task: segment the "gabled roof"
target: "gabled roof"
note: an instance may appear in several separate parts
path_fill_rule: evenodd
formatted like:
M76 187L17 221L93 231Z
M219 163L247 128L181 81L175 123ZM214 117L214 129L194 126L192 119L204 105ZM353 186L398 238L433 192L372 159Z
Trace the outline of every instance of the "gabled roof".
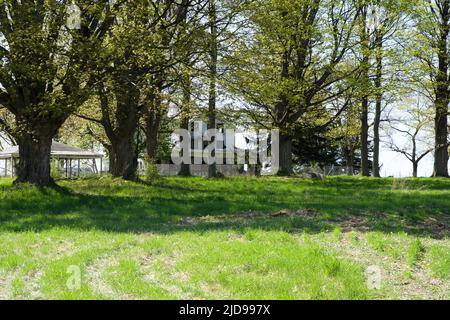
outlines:
M83 159L87 159L102 158L103 156L102 154L94 152L89 150L85 150L78 147L72 146L57 142L53 141L51 149L51 156L54 158L66 158ZM19 158L19 151L18 146L14 146L1 151L0 152L0 159Z

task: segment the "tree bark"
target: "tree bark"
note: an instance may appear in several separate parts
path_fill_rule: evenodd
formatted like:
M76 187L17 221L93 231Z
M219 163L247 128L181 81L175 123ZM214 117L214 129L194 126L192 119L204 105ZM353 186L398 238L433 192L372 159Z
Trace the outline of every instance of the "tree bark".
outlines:
M54 182L50 174L50 162L52 139L53 135L46 133L41 133L37 135L27 134L22 134L18 139L20 159L19 161L17 178L14 182L15 184L20 183L31 183L41 187L54 185Z
M448 123L447 116L448 118L448 109L447 104L443 106L438 102L436 106L435 125L435 146L434 169L433 176L438 177L449 177L448 168L448 161L449 157L448 150L448 133L447 129Z
M354 173L354 165L353 167L354 161L354 149L348 146L345 146L341 149L343 150L343 154L346 164L346 174L349 175L353 175Z
M180 128L189 131L190 110L191 98L191 80L189 74L184 77L183 86L183 103L181 113ZM191 176L190 168L190 164L182 162L180 167L180 171L178 173L179 176Z
M278 175L283 176L290 175L292 172L292 138L291 136L280 133L279 142L280 140L279 153L279 166Z
M441 12L442 16L442 19L440 27L440 38L438 44L438 66L435 89L436 94L435 107L435 151L433 177L449 177L448 170L448 128L449 100L450 96L449 89L448 64L449 62L448 41L448 37L450 30L449 26L450 14L450 1L444 1Z
M368 136L368 131L369 127L368 122L369 93L368 92L370 85L369 73L370 53L369 34L367 28L367 6L362 8L360 19L360 35L362 58L361 67L362 71L361 76L361 87L362 93L361 102L360 119L361 125L360 132L361 154L361 176L370 176L369 167Z
M379 132L381 119L382 99L383 95L382 82L383 54L383 42L382 31L378 30L375 42L376 52L376 70L375 87L376 93L374 125L374 140L373 142L374 146L373 152L372 175L375 177L380 177L380 165L379 161L380 149L380 136Z
M190 168L190 164L188 162L187 164L183 162L184 163L181 163L179 172L178 173L179 176L191 176ZM182 117L181 126L180 124L181 129L189 130L189 117L184 116Z
M368 127L369 129L368 122L368 97L366 96L362 98L361 109L361 176L369 176L370 174L369 170L368 149Z
M112 166L110 164L110 170L111 174L115 177L120 177L127 180L135 181L137 177L136 173L138 164L136 154L135 145L133 137L119 136L111 140L111 144L112 146L111 150Z
M148 160L152 162L156 162L158 147L159 131L161 126L162 116L163 111L161 110L162 106L162 99L161 94L163 87L162 75L158 74L158 75L155 79L155 87L149 96L149 105L146 111L145 116L145 123L144 130L146 138L146 151Z
M139 116L137 104L139 93L130 83L124 85L126 90L116 93L116 105L114 113L115 122L111 119L109 102L104 87L99 91L102 114L102 123L111 146L110 155L110 173L115 177L120 177L124 179L133 181L137 179L137 159L138 155L136 151L135 135L139 124Z
M156 161L157 154L158 150L158 132L160 124L159 120L155 120L155 122L150 123L152 124L147 123L147 130L145 134L146 134L146 148L148 159L152 161Z
M416 161L414 162L413 163L413 177L416 178L417 178L418 174L418 162Z
M209 13L210 35L210 44L209 53L210 57L209 76L209 89L208 112L208 129L216 129L216 92L217 70L218 59L217 26L217 18L216 5L215 0L209 0ZM208 165L208 178L217 177L217 169L216 162L212 164Z

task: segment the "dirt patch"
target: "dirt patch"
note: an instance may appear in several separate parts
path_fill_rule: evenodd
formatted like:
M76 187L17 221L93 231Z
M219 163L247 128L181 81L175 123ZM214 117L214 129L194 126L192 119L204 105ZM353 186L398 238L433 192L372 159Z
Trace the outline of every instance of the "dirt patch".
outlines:
M305 209L293 210L282 210L272 214L269 216L276 217L294 217L296 216L306 218L313 218L318 216L318 212L315 209L309 208Z
M32 271L25 275L24 279L25 287L25 292L29 295L28 299L35 300L42 299L43 297L41 290L40 280L42 276L42 270L38 269L40 270L36 270Z
M450 235L450 218L446 217L428 217L423 223L424 228L428 231L434 236L432 237L438 238L440 239Z
M15 277L16 277L16 273L14 272L12 273L1 273L0 276L0 300L6 300L11 299L12 283Z
M227 237L228 241L237 241L244 242L245 240L243 235L241 234L229 234Z
M105 255L99 257L87 266L85 273L85 281L93 291L106 297L117 297L117 299L125 299L129 297L124 296L120 296L118 292L117 292L109 285L104 277L104 271L117 263L116 259L110 255Z
M248 211L237 214L229 215L225 215L193 217L186 217L180 220L177 225L181 227L192 226L196 225L200 223L215 223L234 222L238 222L247 220L265 218L294 217L311 218L315 218L319 216L319 212L314 209L310 208L300 209L296 210L284 209L273 213L269 213L254 211Z
M355 230L363 232L367 232L370 228L369 227L369 222L367 217L357 216L354 216L346 218L339 222L339 224L343 232L347 232Z

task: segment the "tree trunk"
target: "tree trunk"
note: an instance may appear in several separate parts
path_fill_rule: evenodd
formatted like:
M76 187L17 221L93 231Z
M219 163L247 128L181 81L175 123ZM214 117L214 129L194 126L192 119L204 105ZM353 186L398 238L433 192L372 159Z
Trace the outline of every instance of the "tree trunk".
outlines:
M154 122L150 132L146 131L146 148L148 159L152 161L156 161L157 154L158 148L157 150L158 144L158 135L157 130L159 130L159 122L155 123Z
M380 149L380 140L379 129L380 121L381 105L381 101L377 101L376 103L376 107L374 125L374 145L373 154L372 173L373 177L380 177L380 165L379 161Z
M354 172L354 165L353 167L354 161L354 150L350 147L346 146L343 148L343 152L346 163L346 174L349 175L353 176Z
M280 133L280 137L279 139L280 143L279 150L279 166L278 175L283 176L290 175L292 172L292 137L284 134Z
M139 120L138 103L140 94L133 84L129 82L124 83L118 82L114 88L115 98L115 107L111 108L106 89L103 86L99 87L100 104L102 112L102 124L109 141L110 141L110 173L115 177L120 177L124 179L133 181L137 179L137 170L138 164L137 159L138 157L136 141L136 134L139 124ZM111 114L111 109L114 109L114 115Z
M380 147L380 136L379 132L381 119L382 99L383 94L382 90L382 71L383 55L382 31L378 30L375 42L376 46L376 77L375 82L376 98L375 107L374 130L374 142L372 172L373 177L380 177L380 165L379 161Z
M417 178L418 174L418 163L417 161L413 161L413 177L416 178Z
M362 98L361 111L361 176L369 176L370 174L369 170L368 149L368 127L369 129L368 122L368 97L366 96Z
M448 152L448 134L447 129L448 121L447 119L448 107L439 107L439 104L437 107L435 119L435 146L434 169L433 176L438 177L449 177L448 170L448 161L449 157Z
M183 103L181 113L180 128L189 131L190 110L191 100L191 81L190 76L188 73L185 77L183 85ZM182 162L180 167L180 171L178 173L179 176L191 176L190 168L190 164Z
M135 149L135 144L132 137L123 136L119 136L114 139L111 139L111 144L112 146L111 151L112 166L110 163L110 170L111 174L115 177L120 177L124 179L133 181L137 179L136 171L138 166L137 159Z
M190 164L188 163L183 163L185 162L181 163L179 172L178 173L179 176L191 176L190 168ZM184 114L182 116L181 123L180 125L181 129L189 130L189 117Z
M51 186L55 184L50 174L50 162L52 139L53 135L49 134L40 134L36 135L24 134L18 138L19 150L20 157L17 178L13 183L29 183L41 186Z
M217 26L217 17L215 0L210 0L209 5L209 13L210 35L210 46L209 51L210 59L209 82L209 90L208 113L208 129L216 129L216 92L217 70L218 59ZM217 170L216 163L208 165L208 177L217 177ZM215 152L212 153L215 155Z
M435 120L435 151L433 176L438 177L448 177L448 127L449 99L449 91L448 64L449 62L448 43L450 10L449 0L444 2L441 10L442 18L440 29L440 38L438 44L438 67L436 81Z
M346 170L348 170L348 174L351 176L355 175L354 174L354 152L352 152L349 159L348 169Z
M361 69L362 69L361 80L361 88L362 92L360 116L361 125L360 132L361 154L361 176L370 176L369 167L368 136L368 128L369 130L368 122L369 92L370 86L369 72L370 64L370 45L369 32L367 29L367 6L364 5L360 19L360 36L362 56Z

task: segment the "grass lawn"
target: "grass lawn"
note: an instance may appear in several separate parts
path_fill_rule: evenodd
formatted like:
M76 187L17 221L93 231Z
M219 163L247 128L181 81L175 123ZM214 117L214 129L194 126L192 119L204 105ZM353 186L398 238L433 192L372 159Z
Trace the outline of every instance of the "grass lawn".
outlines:
M267 299L450 299L450 179L369 179L342 177L316 181L291 178L231 178L210 180L199 178L162 178L150 185L103 178L59 182L61 190L26 187L13 188L9 179L0 180L0 299ZM380 288L374 288L367 285L367 268L381 272Z

